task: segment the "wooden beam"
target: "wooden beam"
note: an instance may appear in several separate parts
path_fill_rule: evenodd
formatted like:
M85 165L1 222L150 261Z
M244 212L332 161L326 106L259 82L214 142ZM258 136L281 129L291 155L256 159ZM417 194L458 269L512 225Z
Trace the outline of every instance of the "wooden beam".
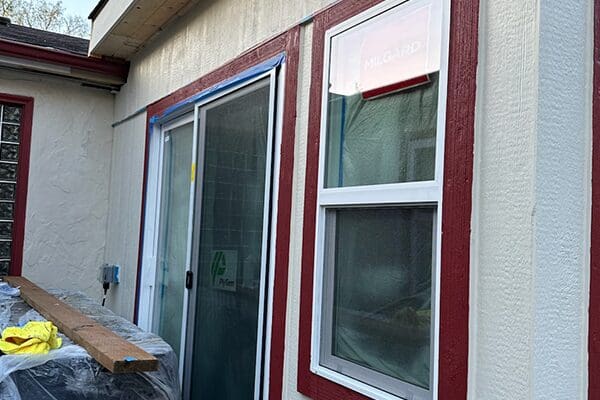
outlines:
M121 373L147 371L156 371L158 367L158 361L155 357L119 336L110 330L91 319L72 307L66 304L23 277L10 276L3 278L14 287L20 287L21 297L33 308L47 319L55 324L59 329L63 333L76 343L86 349L91 356L100 364L113 373Z

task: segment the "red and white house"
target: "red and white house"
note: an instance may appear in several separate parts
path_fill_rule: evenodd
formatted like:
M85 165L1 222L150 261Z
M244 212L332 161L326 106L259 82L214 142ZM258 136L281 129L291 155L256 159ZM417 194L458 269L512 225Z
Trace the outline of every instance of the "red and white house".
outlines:
M554 0L518 5L508 1L435 0L197 1L101 0L91 13L92 35L89 42L3 23L0 32L0 269L50 287L76 288L98 297L97 267L104 263L120 265L120 283L110 288L107 306L167 340L179 357L179 375L185 399L407 399L595 399L600 397L598 238L598 158L593 139L598 138L598 22L595 2L564 3Z

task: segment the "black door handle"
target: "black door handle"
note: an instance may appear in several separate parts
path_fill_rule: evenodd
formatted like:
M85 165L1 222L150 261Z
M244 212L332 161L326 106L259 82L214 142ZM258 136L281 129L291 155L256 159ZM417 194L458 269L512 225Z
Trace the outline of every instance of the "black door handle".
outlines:
M186 289L192 289L193 283L193 273L192 271L188 271L186 272L186 276L185 285Z

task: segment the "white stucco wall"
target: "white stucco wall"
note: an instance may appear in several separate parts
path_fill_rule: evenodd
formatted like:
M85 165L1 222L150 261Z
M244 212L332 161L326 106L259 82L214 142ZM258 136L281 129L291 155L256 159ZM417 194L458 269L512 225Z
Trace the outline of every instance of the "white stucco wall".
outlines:
M128 82L117 96L116 119L120 119L148 104L197 79L258 44L275 35L283 32L306 16L334 1L332 0L306 0L300 1L278 0L256 0L246 1L226 0L200 2L186 14L164 30L144 49L132 58Z
M537 1L525 1L517 9L511 1L482 2L480 12L480 37L474 171L471 278L471 340L469 365L470 399L524 399L529 397L531 383L530 346L532 339L533 240L532 236L534 204L533 184L535 145L537 79L537 22L535 5Z
M113 96L108 91L82 87L77 83L62 79L44 78L40 75L13 72L0 70L0 92L33 97L34 105L24 249L23 275L44 287L50 287L81 290L100 300L101 286L96 279L99 267L104 259L105 235L107 223L108 197L112 144Z
M133 316L137 271L143 178L145 131L146 117L144 113L114 128L113 136L114 143L112 157L111 180L108 221L106 233L106 246L105 259L108 263L120 265L120 283L112 287L107 298L107 306L126 318L132 320Z
M587 399L587 348L588 330L590 218L591 200L591 114L593 50L593 0L568 3L558 0L540 0L539 64L534 227L535 248L534 255L534 314L533 359L534 365L532 394L534 399L561 398Z
M590 125L591 9L592 2L564 3L552 0L524 1L517 8L513 1L481 2L476 138L473 199L472 242L471 335L470 340L469 399L586 399L588 270L590 187Z

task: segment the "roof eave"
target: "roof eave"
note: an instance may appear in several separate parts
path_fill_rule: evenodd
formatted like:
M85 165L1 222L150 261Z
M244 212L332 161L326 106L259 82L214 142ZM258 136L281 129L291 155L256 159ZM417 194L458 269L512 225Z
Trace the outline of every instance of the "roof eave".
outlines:
M0 39L0 55L56 65L69 67L93 73L98 76L107 76L107 82L113 82L118 81L122 84L126 82L129 68L129 63L79 55L58 50L8 40L4 39Z
M100 0L89 14L88 19L93 20L91 21L95 20L95 19L105 6L108 2L108 0Z

